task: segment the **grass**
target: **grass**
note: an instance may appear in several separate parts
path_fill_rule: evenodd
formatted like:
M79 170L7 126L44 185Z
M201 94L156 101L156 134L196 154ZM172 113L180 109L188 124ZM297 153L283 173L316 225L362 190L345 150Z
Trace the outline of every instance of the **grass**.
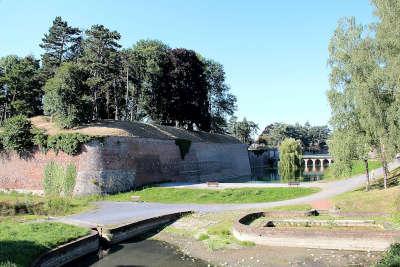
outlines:
M355 160L357 161L353 161L352 168L352 170L350 174L341 176L336 176L333 171L333 168L329 168L324 172L323 177L323 181L328 181L339 180L347 178L353 176L365 173L365 164L364 162L360 160ZM373 160L369 160L368 162L369 164L369 168L370 172L375 169L379 168L383 165L378 161Z
M396 202L398 202L400 194L400 187L396 186L385 190L381 189L375 189L365 192L364 189L355 190L355 191L345 193L337 196L332 199L335 206L346 212L381 212L392 213L396 212Z
M264 188L266 189L254 188L226 189L221 190L201 189L179 189L173 188L151 187L142 190L114 195L107 196L105 199L115 201L129 201L132 195L140 196L141 200L149 202L172 203L186 203L209 204L225 204L230 203L234 204L245 203L270 202L290 199L305 196L320 191L316 188L304 188L300 187L294 188L287 188L283 187L277 188Z
M29 266L35 258L36 258L41 254L53 248L70 241L88 234L89 230L84 228L58 223L25 223L3 222L0 225L0 266Z
M77 197L72 198L68 197L56 197L48 198L30 194L23 194L14 192L6 193L0 192L0 219L5 216L11 216L28 214L33 215L58 216L67 215L81 212L91 208L90 202L103 199L99 196Z

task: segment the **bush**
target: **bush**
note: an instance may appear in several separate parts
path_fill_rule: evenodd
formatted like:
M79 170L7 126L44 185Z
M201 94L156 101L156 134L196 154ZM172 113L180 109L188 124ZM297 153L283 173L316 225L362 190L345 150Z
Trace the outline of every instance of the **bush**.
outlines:
M48 149L52 149L57 153L60 151L62 151L69 155L75 155L80 153L81 151L81 147L82 145L98 138L91 136L84 135L77 133L64 133L48 137L47 146Z
M47 150L48 145L47 147L48 136L43 129L34 128L32 129L33 139L33 144L37 146L40 150L46 152Z
M1 134L1 142L4 149L21 153L28 150L32 148L33 144L32 140L33 136L31 132L32 127L30 122L26 116L21 115L17 115L8 119L4 123L3 131Z
M378 262L377 267L395 267L400 266L400 243L395 243L397 244L392 244L388 251L384 254L383 258Z
M44 172L44 189L46 196L52 196L50 197L59 196L71 196L74 188L77 174L76 167L72 164L67 165L66 169L62 166L54 162L51 162L46 165Z

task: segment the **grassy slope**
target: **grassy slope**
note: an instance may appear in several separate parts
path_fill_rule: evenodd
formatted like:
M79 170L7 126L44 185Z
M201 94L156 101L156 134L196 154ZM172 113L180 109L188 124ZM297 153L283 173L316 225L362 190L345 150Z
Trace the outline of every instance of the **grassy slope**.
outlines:
M386 190L382 189L376 189L366 192L362 189L342 194L333 198L333 202L335 206L339 207L342 211L373 212L383 212L392 213L396 211L396 203L399 199L400 193L400 186L396 186Z
M344 179L348 177L349 177L365 173L365 165L363 161L354 161L352 166L352 170L350 174L349 175L341 176L335 176L332 168L328 168L325 172L323 177L323 181L330 181ZM381 167L381 163L378 161L373 160L369 160L369 170L371 171L373 170Z
M137 195L141 197L141 200L151 202L174 203L197 203L201 204L222 203L246 203L267 202L283 200L295 198L318 192L318 189L312 188L268 188L264 189L254 188L230 189L219 190L203 189L183 189L167 188L153 187L138 191L109 196L107 198L108 200L121 201L128 201L132 195Z
M52 248L88 234L89 230L84 228L58 223L26 223L2 222L0 225L0 266L29 266L30 263L42 253L51 249Z

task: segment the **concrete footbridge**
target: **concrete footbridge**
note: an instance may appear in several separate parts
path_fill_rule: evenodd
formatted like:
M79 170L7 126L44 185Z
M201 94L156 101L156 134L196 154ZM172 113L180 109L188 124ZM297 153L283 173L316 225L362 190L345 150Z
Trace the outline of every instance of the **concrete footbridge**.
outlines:
M330 166L333 162L333 158L328 154L307 154L302 156L302 160L304 161L304 166L309 167L307 166L311 166L314 168L317 166Z

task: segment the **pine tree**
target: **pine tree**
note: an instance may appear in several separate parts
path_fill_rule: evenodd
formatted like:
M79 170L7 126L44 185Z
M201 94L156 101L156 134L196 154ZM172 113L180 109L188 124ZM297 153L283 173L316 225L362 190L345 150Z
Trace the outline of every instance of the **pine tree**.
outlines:
M55 71L63 62L72 60L78 58L81 52L81 43L82 39L81 32L78 28L70 27L67 22L63 21L61 17L57 16L54 20L52 25L49 29L49 32L45 34L40 46L45 52L42 56L43 71L47 77L51 77L55 72Z

